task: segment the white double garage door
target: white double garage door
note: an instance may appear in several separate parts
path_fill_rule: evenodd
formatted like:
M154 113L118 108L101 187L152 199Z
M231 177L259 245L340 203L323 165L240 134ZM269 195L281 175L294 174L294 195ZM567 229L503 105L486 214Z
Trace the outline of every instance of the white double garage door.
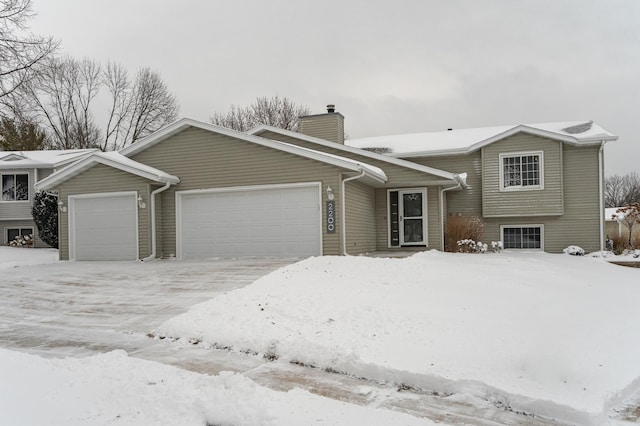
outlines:
M305 257L322 254L321 208L320 183L287 185L240 187L176 192L176 253L178 258L191 259L274 256L279 257ZM138 258L138 209L137 192L73 196L69 197L69 240L70 258L77 260L132 260Z

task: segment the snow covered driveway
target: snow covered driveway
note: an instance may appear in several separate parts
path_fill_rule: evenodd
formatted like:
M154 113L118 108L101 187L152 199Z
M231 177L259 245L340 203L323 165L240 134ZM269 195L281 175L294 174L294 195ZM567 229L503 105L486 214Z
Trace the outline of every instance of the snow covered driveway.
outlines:
M46 356L68 356L87 355L121 349L135 356L177 364L192 362L185 356L177 357L175 347L148 338L147 333L162 322L189 309L193 305L210 299L220 294L246 285L263 275L291 262L287 260L273 259L218 260L194 262L158 261L149 263L133 262L54 262L58 252L51 250L30 250L34 263L45 263L37 265L24 265L24 259L16 259L20 266L14 264L13 257L27 254L26 250L1 247L0 266L0 347L23 350ZM209 361L214 372L226 366L216 366L217 361ZM220 353L223 363L229 354Z

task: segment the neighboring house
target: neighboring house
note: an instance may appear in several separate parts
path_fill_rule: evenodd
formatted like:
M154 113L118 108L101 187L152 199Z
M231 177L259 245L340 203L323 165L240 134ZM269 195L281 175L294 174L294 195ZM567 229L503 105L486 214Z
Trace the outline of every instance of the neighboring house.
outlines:
M629 230L625 225L614 218L617 212L617 210L621 207L605 208L605 235L611 239L621 239L625 242L628 242ZM640 240L640 225L638 225L633 228L632 235L632 241Z
M38 233L31 214L34 194L34 186L37 181L46 177L63 167L94 151L86 149L83 150L13 151L0 151L0 183L2 191L0 198L0 230L2 234L0 242L5 245L12 241L18 236L34 235L34 245L41 247L48 246L38 238Z
M116 153L96 153L40 181L37 188L58 191L60 198L60 259L85 260L125 260L175 256L182 259L247 256L280 256L297 257L364 253L378 250L443 249L447 222L454 218L478 216L485 220L485 240L505 239L508 248L525 248L558 252L570 244L578 244L590 251L599 249L603 242L602 171L602 145L616 137L592 123L564 123L534 126L507 126L499 128L355 140L344 141L344 116L330 109L328 113L300 118L300 134L263 125L244 133L184 118ZM444 138L445 146L430 146Z

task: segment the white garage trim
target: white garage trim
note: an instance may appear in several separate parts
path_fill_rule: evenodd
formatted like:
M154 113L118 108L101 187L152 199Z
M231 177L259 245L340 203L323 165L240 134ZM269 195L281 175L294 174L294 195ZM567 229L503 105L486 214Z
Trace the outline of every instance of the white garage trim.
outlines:
M99 193L72 195L68 196L68 218L69 250L69 260L76 260L76 237L75 233L76 229L75 216L76 204L76 200L81 199L120 197L130 196L135 212L135 257L130 260L137 260L139 256L139 227L137 199L138 195L137 191L125 191L123 192L117 192Z
M185 195L214 193L228 193L279 189L298 188L316 188L318 196L318 215L319 219L318 228L318 238L319 242L318 251L319 255L322 255L323 249L322 219L323 215L322 208L322 182L303 182L301 183L260 185L248 186L240 186L176 191L175 195L176 209L176 257L181 260L184 254L183 247L182 210L182 197Z

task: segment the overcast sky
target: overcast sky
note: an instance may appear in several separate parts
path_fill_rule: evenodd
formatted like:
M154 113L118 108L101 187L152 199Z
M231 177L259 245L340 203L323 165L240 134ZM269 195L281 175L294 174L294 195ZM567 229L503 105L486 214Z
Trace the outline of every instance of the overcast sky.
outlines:
M332 102L346 118L345 129L351 138L460 128L558 121L593 120L621 137L606 146L606 175L640 170L640 0L397 0L393 2L378 0L246 0L209 1L199 0L32 0L38 16L32 23L32 31L62 40L62 51L71 55L124 63L132 74L143 65L158 71L179 100L182 116L206 121L213 112L226 112L231 104L248 105L257 97L279 95L310 107L314 113L325 112L325 105Z

